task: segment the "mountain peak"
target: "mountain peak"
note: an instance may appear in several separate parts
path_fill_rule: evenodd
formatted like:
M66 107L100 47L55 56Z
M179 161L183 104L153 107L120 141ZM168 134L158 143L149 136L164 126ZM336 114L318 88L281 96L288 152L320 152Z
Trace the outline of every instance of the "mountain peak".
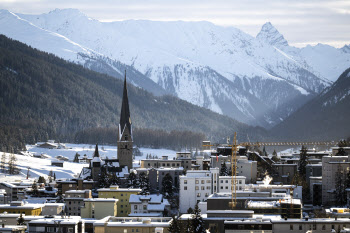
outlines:
M345 53L350 53L350 44L349 45L345 45L340 49Z
M260 32L257 34L256 38L261 41L269 44L274 46L281 47L288 46L288 43L283 36L271 23L272 22L266 22L262 27Z

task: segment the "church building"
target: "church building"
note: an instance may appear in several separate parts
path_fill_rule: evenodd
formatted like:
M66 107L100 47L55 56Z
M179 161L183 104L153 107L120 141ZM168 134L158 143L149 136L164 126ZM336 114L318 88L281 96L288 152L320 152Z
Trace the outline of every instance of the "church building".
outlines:
M124 86L122 103L120 121L118 128L118 139L117 143L118 149L117 155L118 157L120 167L127 166L129 170L134 167L133 166L133 145L132 126L132 122L131 122L129 106L127 88L126 78L126 74L125 72Z

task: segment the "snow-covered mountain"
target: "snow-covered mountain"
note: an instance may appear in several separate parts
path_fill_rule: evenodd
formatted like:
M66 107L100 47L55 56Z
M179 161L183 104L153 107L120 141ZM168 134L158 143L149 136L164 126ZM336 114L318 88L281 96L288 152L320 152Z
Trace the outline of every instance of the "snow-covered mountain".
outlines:
M350 68L349 68L343 72L334 84L327 88L310 102L306 104L295 112L283 122L274 127L271 132L277 139L283 137L287 140L332 140L336 141L340 139L349 138L350 126L348 123L350 112Z
M115 70L113 65L117 62L127 65L138 72L140 77L147 77L135 85L148 89L143 86L146 79L156 85L151 89L172 94L197 105L202 106L250 124L269 127L281 121L314 96L332 83L328 80L333 80L333 73L341 72L343 65L349 61L350 55L344 46L343 50L325 46L308 47L301 49L291 47L281 34L269 23L265 24L256 38L245 33L235 27L221 27L208 22L162 22L139 20L131 20L112 22L102 22L89 18L76 9L53 10L47 14L35 15L16 14L0 11L0 32L15 39L28 43L29 38L33 38L32 33L28 31L21 36L17 35L18 29L13 28L10 34L11 23L15 21L24 21L36 28L52 34L61 36L87 50L87 52L76 50L90 58L99 58L97 62L92 59L85 59L82 63L80 55L79 62L95 70L103 72ZM62 46L47 42L46 46L61 50ZM39 49L51 52L59 56L59 52L51 51L44 46L37 45ZM3 30L3 23L9 24L7 31ZM8 14L16 17L7 20ZM341 54L340 58L334 57Z

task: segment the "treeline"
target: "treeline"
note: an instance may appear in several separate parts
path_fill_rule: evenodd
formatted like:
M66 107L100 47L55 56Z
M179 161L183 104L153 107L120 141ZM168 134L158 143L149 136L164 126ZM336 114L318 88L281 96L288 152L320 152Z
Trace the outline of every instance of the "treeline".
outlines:
M73 142L77 133L89 128L116 128L119 121L123 88L123 81L118 79L86 69L82 66L68 62L53 55L36 50L22 43L12 40L0 35L0 142L1 150L10 152L24 149L25 143L31 143L53 139L63 142ZM206 109L196 106L172 96L165 96L157 97L144 90L128 84L128 88L131 116L134 127L154 129L155 131L150 134L140 132L141 139L135 134L135 141L141 140L142 145L150 144L155 147L165 145L165 139L170 146L175 146L185 141L185 146L195 144L191 138L197 137L185 132L189 131L204 134L210 139L219 140L233 135L234 130L238 132L240 142L247 139L247 135L253 140L261 141L262 136L267 132L263 129L258 127L252 127ZM108 140L102 130L98 133L103 139L102 143L109 143L115 136ZM175 130L182 133L167 133ZM158 139L145 138L154 136Z
M202 133L198 133L189 131L181 131L173 130L169 132L162 130L153 129L133 128L133 136L134 144L139 147L166 148L175 150L179 150L183 148L199 148L203 140L206 140L206 136ZM117 127L109 128L98 128L94 128L86 129L75 134L74 141L76 143L93 144L97 143L102 144L117 145L117 134L118 130Z

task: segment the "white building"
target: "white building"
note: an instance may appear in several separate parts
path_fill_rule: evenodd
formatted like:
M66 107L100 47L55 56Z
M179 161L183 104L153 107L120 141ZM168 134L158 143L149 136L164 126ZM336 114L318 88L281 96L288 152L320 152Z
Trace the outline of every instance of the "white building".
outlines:
M212 194L213 190L217 191L218 187L218 183L219 177L218 175L219 169L213 169L209 171L205 170L189 170L185 176L184 175L180 176L180 188L179 192L180 212L185 214L189 208L193 208L198 202L202 201L206 201L207 197Z
M219 176L219 192L230 192L231 194L232 177L230 176ZM244 190L245 188L245 183L246 177L242 176L235 176L237 177L233 177L233 182L236 183L236 189L237 191Z
M170 205L168 201L168 200L163 198L163 195L159 194L149 195L139 195L131 194L129 199L129 203L131 207L131 212L128 217L147 217L145 216L152 217L162 217L167 214L167 213L170 209Z
M50 215L60 215L64 209L65 205L64 203L45 203L42 209L42 211L41 215L45 216Z

